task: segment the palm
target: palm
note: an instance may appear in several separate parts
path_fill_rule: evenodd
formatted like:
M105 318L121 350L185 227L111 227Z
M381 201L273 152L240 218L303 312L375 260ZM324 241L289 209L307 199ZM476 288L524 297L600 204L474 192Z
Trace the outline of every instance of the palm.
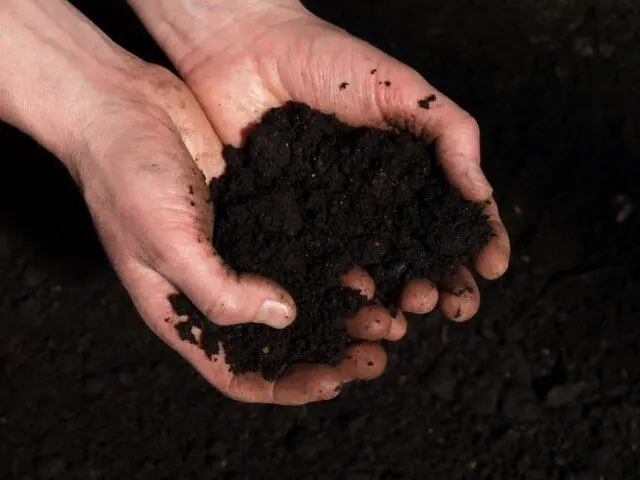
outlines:
M246 126L258 120L263 112L291 100L305 102L315 108L338 114L345 121L358 124L382 124L389 120L380 105L383 96L391 92L384 82L394 79L401 85L406 77L415 74L399 63L369 45L354 38L317 18L306 15L292 22L286 22L286 28L270 28L256 32L254 37L242 39L247 43L211 53L210 58L199 62L196 67L185 72L187 82L202 104L214 127L224 142L238 144L242 142L242 133ZM348 86L340 88L346 82ZM423 95L430 92L419 92Z

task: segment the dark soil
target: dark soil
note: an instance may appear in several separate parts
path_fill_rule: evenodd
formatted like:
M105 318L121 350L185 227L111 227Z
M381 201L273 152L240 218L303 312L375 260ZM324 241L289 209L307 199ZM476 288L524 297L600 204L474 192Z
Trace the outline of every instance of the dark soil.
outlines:
M335 401L299 408L242 405L221 396L143 324L105 260L76 189L52 157L13 130L0 126L2 169L0 203L0 479L230 479L467 480L638 480L640 476L640 218L638 214L640 159L640 6L636 0L519 0L309 0L315 12L411 65L476 117L483 131L483 162L514 245L513 266L502 281L482 284L482 309L474 320L462 326L443 321L438 314L410 321L407 339L389 347L388 372L376 381L348 385ZM122 0L75 2L121 44L150 60L164 61Z
M211 198L215 205L215 229L213 244L228 264L237 271L263 275L276 281L291 293L298 308L298 317L291 328L279 331L263 325L247 325L219 328L211 324L182 296L172 298L174 309L188 318L176 325L183 339L198 344L210 355L218 353L218 341L223 344L226 360L234 372L260 371L266 379L275 380L291 363L310 362L335 365L341 361L348 341L345 323L367 300L359 294L341 285L340 276L358 264L368 270L376 281L378 300L390 306L404 284L413 278L429 278L438 283L455 268L467 263L492 234L481 206L464 200L447 182L425 143L408 133L347 126L333 116L312 110L308 106L294 102L267 112L248 138L242 149L227 147L223 153L228 166L224 176L210 184ZM198 342L191 331L193 326L202 332Z

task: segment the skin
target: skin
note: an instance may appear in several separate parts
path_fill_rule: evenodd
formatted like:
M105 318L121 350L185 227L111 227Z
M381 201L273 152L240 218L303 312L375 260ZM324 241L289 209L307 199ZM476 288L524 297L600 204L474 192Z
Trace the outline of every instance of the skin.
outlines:
M249 125L257 121L265 110L291 100L303 101L319 109L336 113L349 123L377 125L402 124L432 141L451 182L469 199L480 201L491 197L491 188L479 169L479 131L472 118L412 70L365 43L311 15L295 1L203 0L131 0L131 5L179 70L184 82L161 67L145 63L117 46L64 0L6 0L0 4L0 55L4 59L0 75L0 118L23 130L61 159L81 189L107 254L146 324L226 396L243 401L297 405L336 397L346 382L375 378L385 370L386 355L377 340L399 340L408 328L403 314L392 316L381 306L367 307L347 322L350 334L367 341L351 347L344 362L335 368L322 365L295 365L276 383L265 382L258 374L235 375L230 373L222 354L210 361L193 345L180 341L173 326L176 319L166 298L173 293L183 291L210 320L221 325L257 322L283 329L295 319L295 304L287 292L267 279L231 272L211 246L213 206L207 201L207 181L223 173L222 144L241 144ZM449 292L438 292L432 283L418 279L408 285L399 303L406 311L425 312L439 306L445 315L460 322L476 313L480 299L470 270L462 269L450 279ZM493 280L508 268L509 242L494 203L486 207L497 237L476 257L476 272ZM343 282L373 299L375 285L363 269L355 269L344 276ZM434 93L437 98L428 111L417 107L417 100Z

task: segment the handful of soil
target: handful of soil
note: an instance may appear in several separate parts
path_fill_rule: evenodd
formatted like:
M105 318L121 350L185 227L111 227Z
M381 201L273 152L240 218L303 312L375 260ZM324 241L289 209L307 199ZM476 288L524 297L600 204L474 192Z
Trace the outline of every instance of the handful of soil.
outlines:
M237 271L255 273L273 279L290 292L297 304L298 316L291 327L279 331L257 323L220 328L203 316L183 294L170 298L174 309L183 319L177 326L181 338L198 345L210 356L218 353L220 343L233 372L259 371L266 379L275 380L291 363L304 362L338 364L350 339L346 334L345 320L367 302L359 293L340 285L340 276L356 265L365 268L375 280L378 300L390 306L406 281L426 277L438 283L451 270L468 262L493 234L480 207L463 199L447 181L427 145L409 133L351 126L300 103L289 103L266 113L242 148L226 147L223 153L228 166L225 174L210 184L211 197L215 205L215 229L213 244L228 264ZM201 331L198 340L192 333L193 326Z

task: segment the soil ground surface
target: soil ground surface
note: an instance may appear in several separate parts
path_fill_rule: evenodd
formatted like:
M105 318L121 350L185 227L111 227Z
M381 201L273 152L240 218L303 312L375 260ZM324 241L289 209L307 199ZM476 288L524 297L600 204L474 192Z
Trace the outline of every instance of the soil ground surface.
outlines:
M18 132L1 125L4 169L0 182L0 357L0 479L133 479L194 478L211 479L453 479L627 480L640 478L640 213L632 208L638 200L640 141L640 5L634 0L519 0L419 0L314 0L307 3L323 17L364 38L416 68L477 118L483 130L483 159L514 243L513 267L501 282L482 285L483 303L479 317L465 325L446 323L437 314L412 324L407 339L391 347L388 371L377 381L350 386L333 402L300 408L243 405L224 399L144 326L106 262L76 190L56 161ZM120 0L96 2L75 1L121 44L151 61L165 61Z

